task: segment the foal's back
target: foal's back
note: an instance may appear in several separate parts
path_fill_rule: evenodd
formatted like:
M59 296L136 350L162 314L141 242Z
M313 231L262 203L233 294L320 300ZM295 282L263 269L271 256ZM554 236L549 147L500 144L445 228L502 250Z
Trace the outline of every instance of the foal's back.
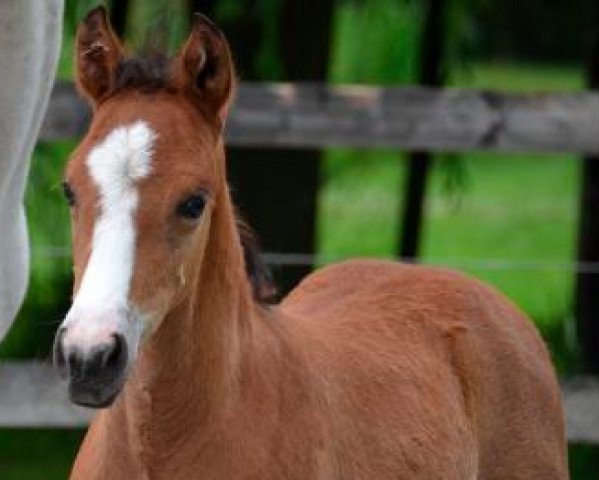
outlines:
M335 465L340 478L465 479L545 479L567 479L563 415L559 390L547 350L531 322L502 296L479 282L451 271L377 261L352 261L322 269L304 280L282 304L283 311L295 322L302 322L317 340L309 352L325 393L324 400L330 409L332 443L339 451L352 452Z

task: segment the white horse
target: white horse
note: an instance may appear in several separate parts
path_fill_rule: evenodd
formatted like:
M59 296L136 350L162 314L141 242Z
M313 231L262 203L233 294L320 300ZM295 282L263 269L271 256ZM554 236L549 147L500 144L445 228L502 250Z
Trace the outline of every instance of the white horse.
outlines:
M62 32L63 0L1 0L0 5L0 340L4 337L19 309L27 288L29 265L29 246L23 200L31 155L37 139L54 80Z

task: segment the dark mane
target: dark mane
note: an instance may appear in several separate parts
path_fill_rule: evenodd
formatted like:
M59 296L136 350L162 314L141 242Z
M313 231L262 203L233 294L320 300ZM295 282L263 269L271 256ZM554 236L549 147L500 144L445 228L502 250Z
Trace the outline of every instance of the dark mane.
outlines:
M150 93L167 87L170 77L170 59L165 56L157 56L153 57L132 57L121 60L118 65L116 72L116 90L135 89Z
M264 262L262 258L257 239L251 227L237 214L236 217L238 229L243 250L246 272L250 281L254 298L257 301L264 304L273 303L277 291L270 270Z

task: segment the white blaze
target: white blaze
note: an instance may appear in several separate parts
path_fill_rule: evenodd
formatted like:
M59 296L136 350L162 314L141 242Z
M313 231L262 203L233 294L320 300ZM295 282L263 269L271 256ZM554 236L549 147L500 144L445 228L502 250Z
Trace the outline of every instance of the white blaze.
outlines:
M151 168L152 150L156 134L146 123L140 120L128 126L121 126L109 133L104 140L92 149L86 161L89 173L99 192L99 213L94 227L91 252L79 289L67 318L67 322L77 326L81 337L93 336L116 324L102 325L109 318L128 330L126 316L131 314L128 298L134 263L136 234L135 227L135 215L138 203L137 182L149 174Z

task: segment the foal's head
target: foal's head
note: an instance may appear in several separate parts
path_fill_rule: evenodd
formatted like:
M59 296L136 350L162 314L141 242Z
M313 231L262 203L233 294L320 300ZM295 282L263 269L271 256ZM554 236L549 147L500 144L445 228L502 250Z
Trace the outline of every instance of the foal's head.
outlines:
M190 265L196 265L205 250L215 200L225 186L222 130L234 82L234 75L228 46L222 33L207 19L198 17L187 42L173 60L128 58L108 24L104 10L100 8L91 12L78 28L76 50L77 85L95 111L89 131L70 159L64 185L72 216L74 276L75 280L73 304L58 332L55 344L55 362L69 381L69 394L75 403L97 407L108 406L122 388L128 367L135 357L142 337L156 328L164 316L185 294Z

